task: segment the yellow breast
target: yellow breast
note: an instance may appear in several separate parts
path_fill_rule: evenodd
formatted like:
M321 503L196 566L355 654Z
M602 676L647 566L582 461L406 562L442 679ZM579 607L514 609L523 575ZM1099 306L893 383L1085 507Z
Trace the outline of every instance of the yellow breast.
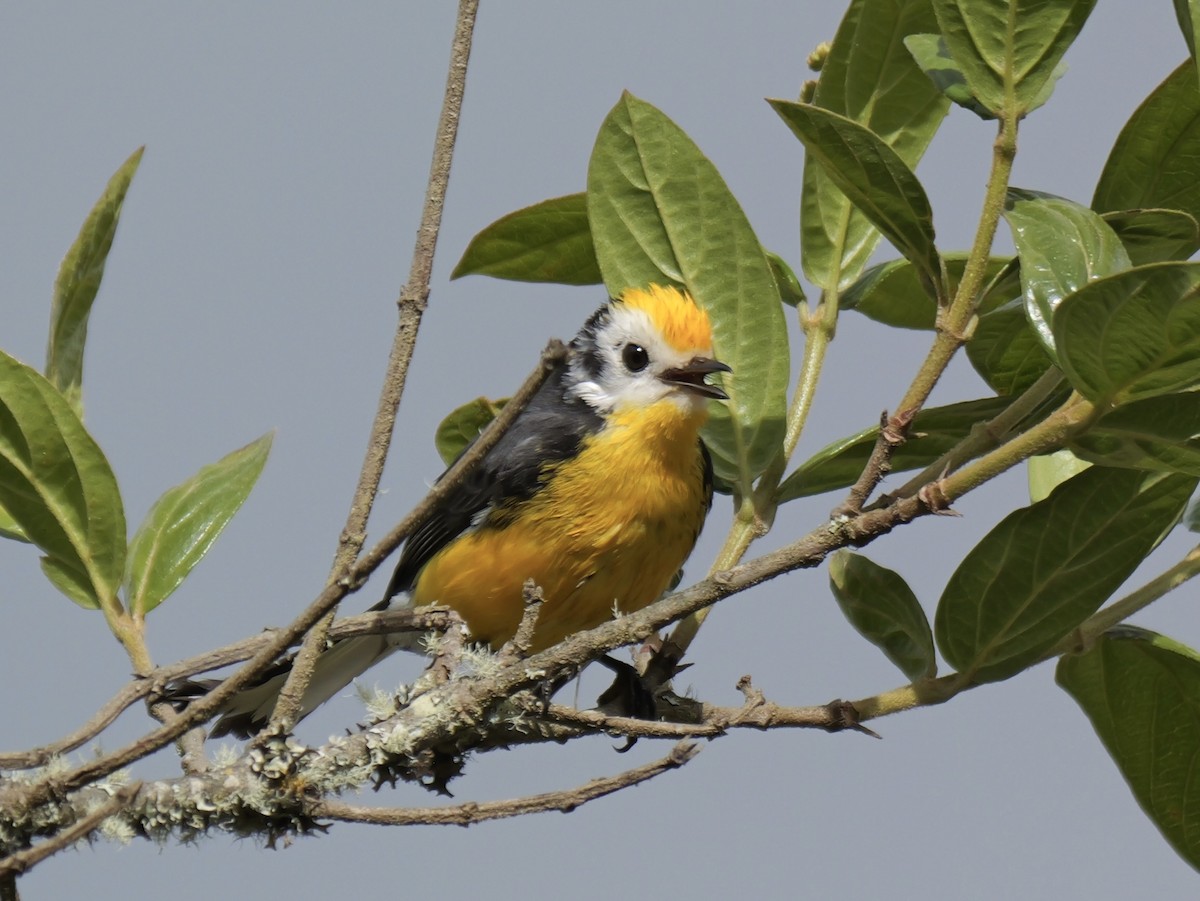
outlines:
M514 634L523 612L522 585L531 577L543 590L545 598L535 633L534 650L545 648L580 630L595 627L619 612L635 612L660 597L693 548L707 509L708 498L698 434L704 418L667 399L651 406L612 413L602 429L584 441L577 455L554 469L543 488L513 511L503 527L485 526L452 542L421 569L412 594L415 606L438 603L450 606L464 617L474 637L497 647Z

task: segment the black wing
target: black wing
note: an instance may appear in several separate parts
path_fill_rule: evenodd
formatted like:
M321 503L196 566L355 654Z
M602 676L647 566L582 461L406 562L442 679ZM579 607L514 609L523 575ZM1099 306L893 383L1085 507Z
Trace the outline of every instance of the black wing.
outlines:
M537 493L553 466L575 455L584 439L602 427L602 418L580 399L565 397L564 375L567 367L560 367L545 383L509 429L469 475L430 515L407 540L383 600L372 609L383 609L394 595L411 590L422 567L443 548L473 525L481 515L520 503Z

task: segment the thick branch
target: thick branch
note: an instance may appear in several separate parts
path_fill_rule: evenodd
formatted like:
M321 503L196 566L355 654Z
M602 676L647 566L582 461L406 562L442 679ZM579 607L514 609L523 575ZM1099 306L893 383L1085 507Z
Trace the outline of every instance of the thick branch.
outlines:
M41 861L91 834L107 819L120 811L140 789L142 783L133 783L117 791L107 802L102 804L50 838L31 847L18 851L0 859L0 879L25 872Z

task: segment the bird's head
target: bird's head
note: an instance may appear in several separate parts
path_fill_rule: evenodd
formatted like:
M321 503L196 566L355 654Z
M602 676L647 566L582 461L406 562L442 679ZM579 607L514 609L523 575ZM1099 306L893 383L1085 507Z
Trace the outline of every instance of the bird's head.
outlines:
M686 414L705 415L708 399L728 399L722 388L706 383L706 375L732 370L713 356L711 325L707 313L686 293L675 288L655 286L644 289L631 289L598 310L572 341L568 377L571 392L600 413L651 405L666 400L679 405Z

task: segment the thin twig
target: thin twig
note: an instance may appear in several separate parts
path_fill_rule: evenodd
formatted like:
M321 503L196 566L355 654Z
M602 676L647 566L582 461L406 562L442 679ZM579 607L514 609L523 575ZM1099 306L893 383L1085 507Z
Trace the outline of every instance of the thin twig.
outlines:
M894 498L911 496L927 483L957 469L965 462L997 446L1027 425L1026 419L1041 409L1065 381L1061 371L1051 365L1038 380L993 418L985 423L978 423L961 441L898 488L876 499L870 507L884 506Z
M735 707L698 704L700 722L654 721L630 717L612 716L593 710L581 710L568 706L551 704L544 715L554 723L576 727L582 730L636 738L716 738L733 729L747 729L764 730L782 728L819 729L825 731L837 731L847 726L844 716L830 705L802 706L783 706L767 701Z
M870 495L891 469L891 459L896 450L906 442L913 419L918 411L914 408L900 411L890 418L885 411L881 416L879 434L867 463L845 499L834 511L833 516L851 515L862 510Z
M273 639L275 632L270 631L157 669L144 678L134 679L112 697L86 722L68 735L41 747L21 752L0 752L0 769L25 769L44 765L54 757L74 750L97 736L125 710L143 698L160 691L170 683L249 659ZM338 620L329 631L331 640L374 634L392 634L406 632L443 632L461 621L451 610L412 610L402 609L371 612Z
M663 758L614 776L595 779L574 789L509 800L466 804L436 808L381 808L350 805L339 801L324 801L313 804L309 811L312 816L342 821L380 825L452 825L467 826L485 821L547 811L571 812L585 803L644 782L663 773L683 766L699 752L699 746L689 742L680 742Z
M499 649L496 657L505 665L519 661L527 657L531 648L538 618L545 600L543 591L532 578L524 582L522 594L524 606L522 616L514 636Z
M111 799L53 836L33 846L16 852L0 860L0 879L10 875L24 873L43 860L91 834L106 819L121 810L136 794L142 783L136 782L123 787L113 795Z
M331 583L359 556L365 540L366 528L388 454L423 312L427 304L432 268L464 96L478 0L460 0L441 114L438 124L421 221L415 242L409 277L398 301L399 317L365 457L348 516L340 536L330 575ZM293 663L275 706L268 728L289 732L298 718L302 699L312 677L317 658L324 647L333 616L333 609L311 629Z

